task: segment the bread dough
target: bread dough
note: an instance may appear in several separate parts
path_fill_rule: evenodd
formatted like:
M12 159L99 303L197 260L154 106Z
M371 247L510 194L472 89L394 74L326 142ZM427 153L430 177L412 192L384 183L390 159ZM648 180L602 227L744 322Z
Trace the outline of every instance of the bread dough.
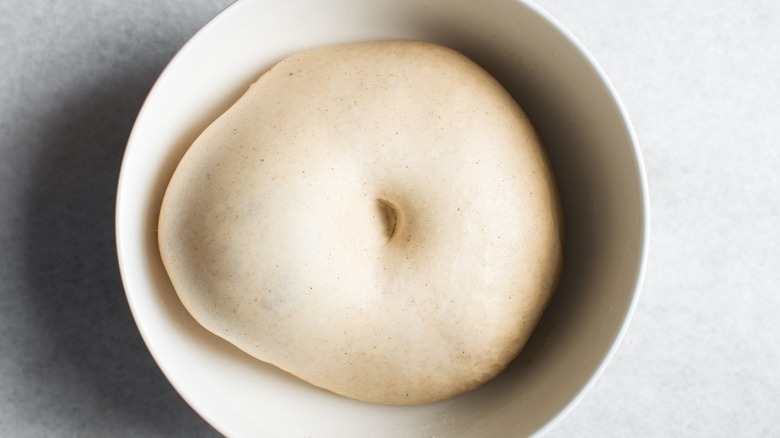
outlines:
M315 385L355 399L388 404L414 404L442 400L472 389L495 376L516 356L529 337L553 291L561 265L561 221L553 177L534 130L518 105L490 75L460 53L437 45L409 40L350 44L316 49L289 57L272 68L198 138L181 161L166 192L159 222L159 245L165 267L184 306L207 329L260 360L268 362Z

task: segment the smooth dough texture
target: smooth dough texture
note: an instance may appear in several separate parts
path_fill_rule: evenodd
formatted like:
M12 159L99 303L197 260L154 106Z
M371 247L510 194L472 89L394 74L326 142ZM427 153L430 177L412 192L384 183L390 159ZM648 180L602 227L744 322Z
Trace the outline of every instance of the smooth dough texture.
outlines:
M561 220L553 177L535 132L519 106L491 76L463 55L438 45L408 41L384 41L326 47L297 54L275 65L197 139L180 163L166 192L159 222L159 244L165 267L184 306L204 327L253 356L330 391L359 400L392 404L417 404L445 399L477 387L502 371L526 343L554 289L561 266Z

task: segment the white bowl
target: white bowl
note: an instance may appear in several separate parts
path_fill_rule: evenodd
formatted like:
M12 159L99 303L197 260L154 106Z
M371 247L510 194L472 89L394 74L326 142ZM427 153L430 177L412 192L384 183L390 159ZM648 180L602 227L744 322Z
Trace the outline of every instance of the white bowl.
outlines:
M595 380L616 348L635 304L646 257L648 220L646 183L635 137L629 122L609 82L582 46L554 19L534 5L520 0L284 0L242 0L226 9L188 42L157 81L140 113L127 146L119 182L116 216L118 256L127 297L141 334L161 369L186 401L216 429L230 436L402 437L417 436L521 436L544 432L567 412ZM162 266L156 242L156 224L163 192L181 156L199 133L241 95L262 72L281 59L303 49L344 42L396 38L429 40L460 50L488 70L515 96L535 125L549 153L561 194L566 225L564 273L557 293L527 347L502 375L476 390L445 402L411 407L393 407L352 401L313 387L248 356L200 327L182 307Z

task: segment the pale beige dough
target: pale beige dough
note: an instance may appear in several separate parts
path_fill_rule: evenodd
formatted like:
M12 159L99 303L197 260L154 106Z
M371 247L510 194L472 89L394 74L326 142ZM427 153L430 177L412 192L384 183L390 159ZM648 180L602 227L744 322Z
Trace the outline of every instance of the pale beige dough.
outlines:
M182 302L200 324L248 353L320 387L358 400L394 404L411 404L438 401L469 390L496 376L518 353L530 335L554 289L561 264L561 222L553 178L537 136L521 109L493 78L467 58L441 46L421 42L397 41L363 43L323 48L297 54L274 66L196 140L179 165L165 194L159 225L159 244L165 267Z

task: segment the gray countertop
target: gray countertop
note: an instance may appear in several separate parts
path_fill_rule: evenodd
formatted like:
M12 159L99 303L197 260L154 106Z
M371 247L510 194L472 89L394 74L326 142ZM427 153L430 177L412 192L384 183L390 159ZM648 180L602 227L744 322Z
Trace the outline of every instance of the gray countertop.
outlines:
M572 412L550 432L550 436L776 436L780 434L780 176L780 3L723 1L542 0L537 2L571 30L598 60L621 96L641 142L649 181L652 219L649 262L642 296L624 341L604 375ZM0 1L0 333L0 436L28 437L47 436L217 436L173 390L146 350L127 307L115 259L114 204L117 177L125 143L137 113L151 85L178 48L211 17L230 3L226 0L123 1L85 0L78 2L32 0L24 3Z

